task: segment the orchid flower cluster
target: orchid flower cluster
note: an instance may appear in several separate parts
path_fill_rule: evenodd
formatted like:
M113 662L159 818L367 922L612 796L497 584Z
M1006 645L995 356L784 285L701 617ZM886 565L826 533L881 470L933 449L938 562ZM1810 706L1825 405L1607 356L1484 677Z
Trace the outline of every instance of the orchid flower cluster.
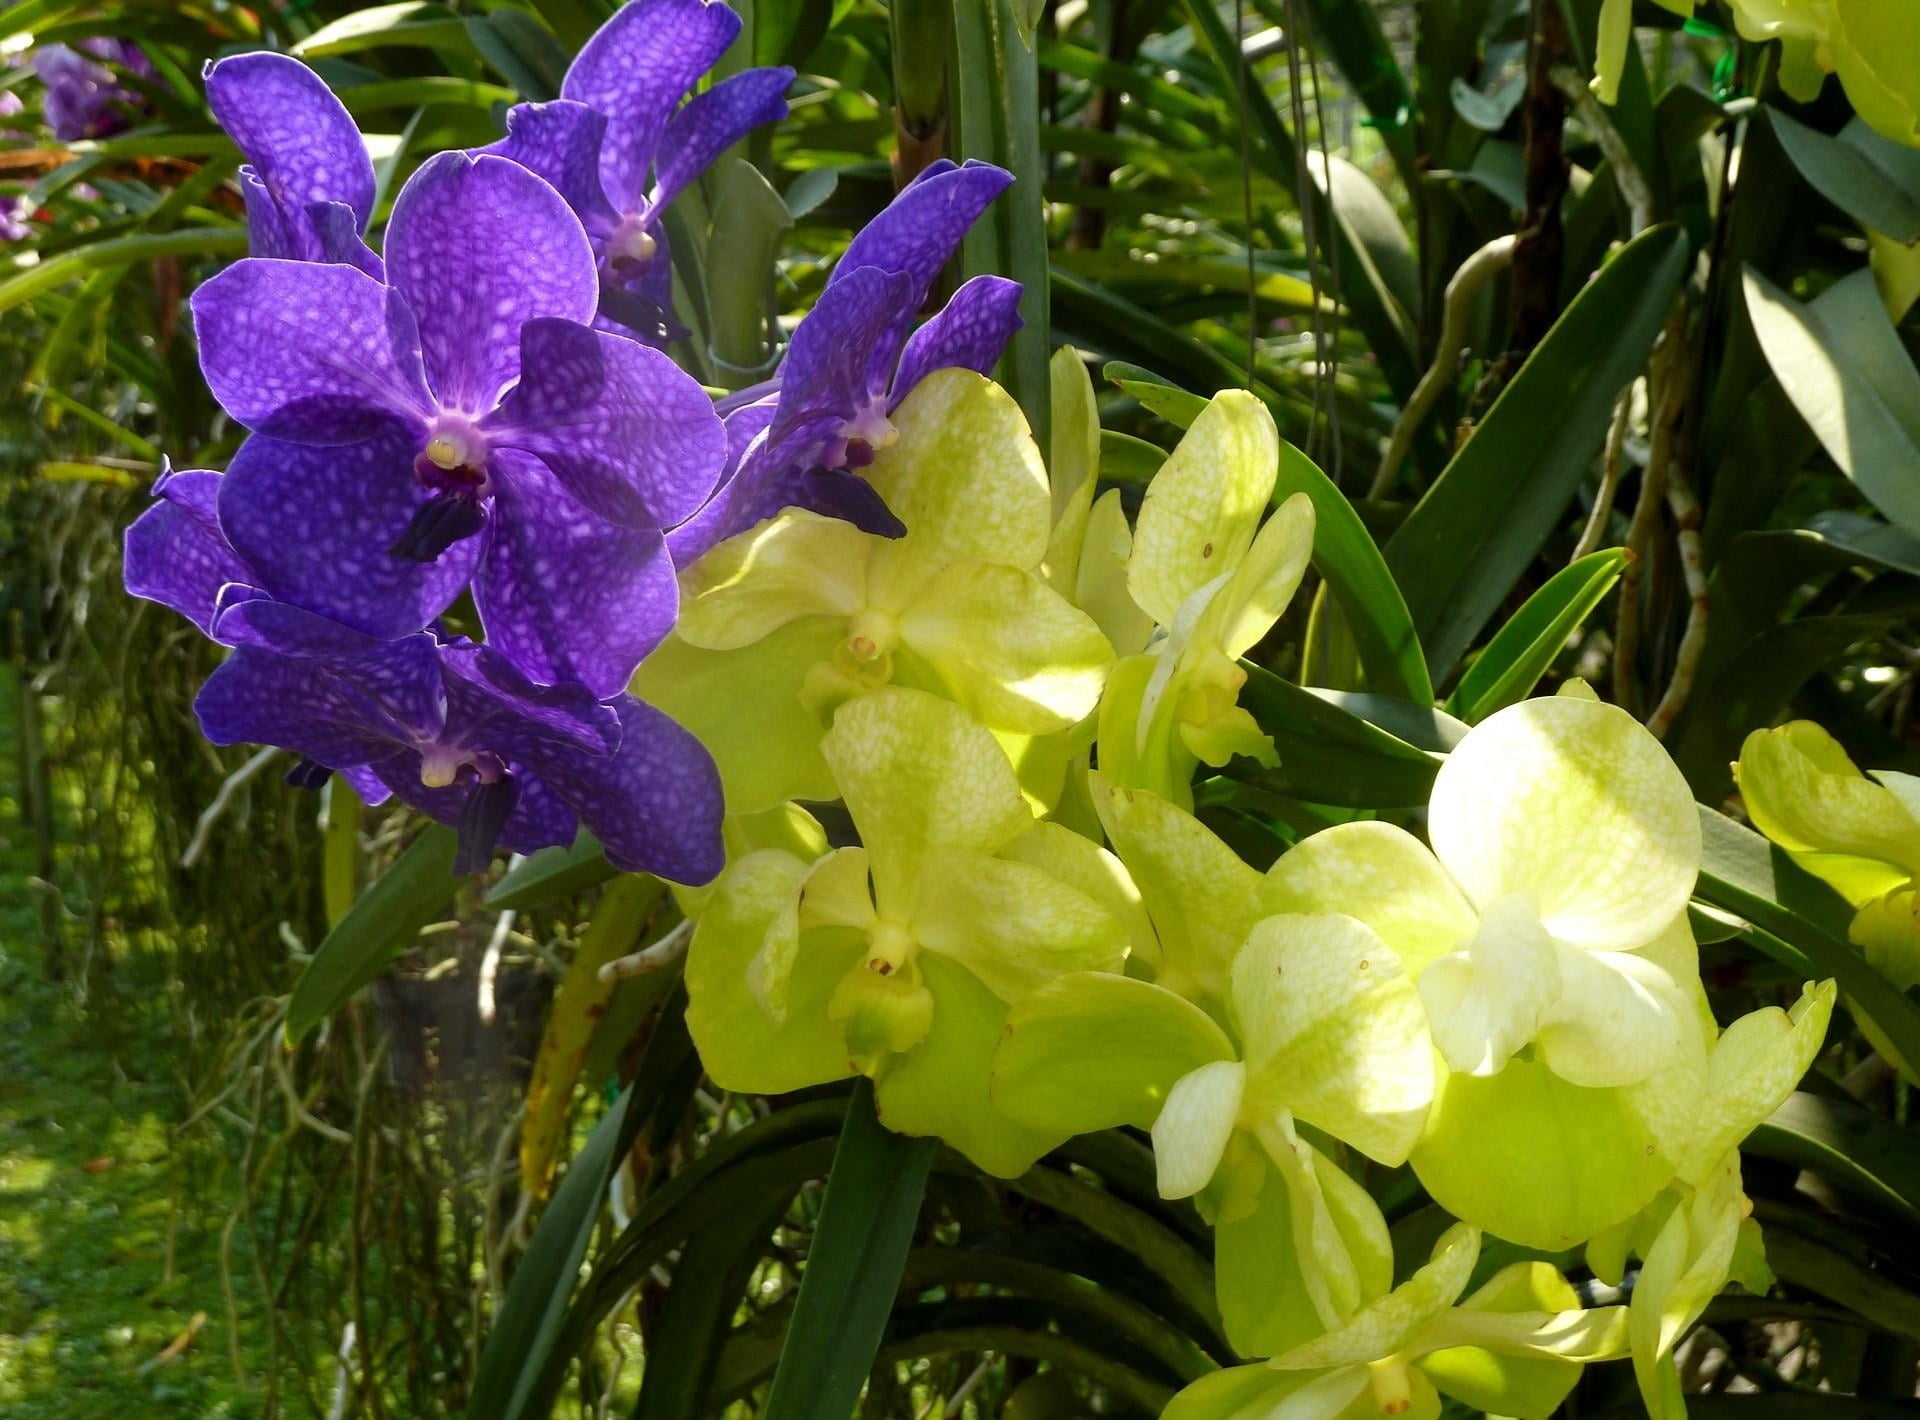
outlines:
M787 504L896 533L899 521L853 470L894 437L888 414L931 370L990 367L1016 324L1008 282L974 283L909 339L909 325L962 234L1009 179L986 165L934 165L848 251L814 314L800 326L772 389L726 414L661 349L675 332L663 212L730 144L785 113L791 70L751 69L687 97L740 32L739 16L706 0L635 0L582 49L554 102L515 107L500 143L431 157L399 189L377 254L367 242L377 183L366 147L345 109L313 71L285 56L246 53L208 66L208 104L240 149L251 255L202 285L192 303L204 374L223 410L249 433L224 471L166 471L126 538L125 583L233 649L195 702L209 740L277 745L300 756L291 782L316 788L338 772L367 803L395 796L460 832L459 869L479 872L499 845L525 853L594 832L614 866L693 885L722 867L722 785L707 749L667 713L627 691L635 670L668 633L680 608L679 570L702 550ZM442 617L467 595L485 642L452 634Z
M1354 820L1307 836L1261 874L1191 812L1194 768L1274 751L1239 699L1241 657L1283 614L1309 563L1315 514L1304 495L1272 504L1281 444L1263 404L1236 391L1212 399L1151 483L1131 528L1116 502L1092 503L1093 395L1077 356L1055 359L1053 481L1013 401L979 375L953 369L926 379L894 412L896 435L864 473L908 530L893 541L796 509L718 545L687 571L681 623L637 679L712 747L735 815L729 867L690 902L689 1021L707 1070L722 1088L773 1094L865 1074L887 1126L942 1138L987 1172L1012 1178L1075 1134L1128 1125L1151 1133L1162 1194L1196 1199L1216 1230L1218 1304L1234 1350L1270 1360L1209 1375L1172 1402L1178 1420L1438 1415L1443 1394L1502 1415L1547 1416L1590 1362L1631 1355L1655 1416L1683 1413L1671 1346L1731 1277L1766 1285L1739 1177L1738 1142L1788 1095L1824 1041L1832 984L1719 1029L1708 1009L1686 912L1702 857L1698 814L1684 779L1650 733L1581 686L1505 709L1474 728L1440 766L1421 839L1380 821ZM1386 1220L1355 1169L1410 1167L1456 1223L1398 1288ZM1483 1234L1559 1259L1583 1245L1592 1271L1615 1284L1641 1258L1631 1306L1583 1307L1563 1274L1544 1259L1480 1269ZM794 798L842 800L859 844L834 847Z
M989 1174L1014 1178L1075 1134L1123 1126L1150 1134L1162 1194L1195 1200L1216 1231L1218 1309L1241 1364L1194 1383L1167 1410L1177 1420L1439 1415L1442 1395L1507 1416L1545 1417L1594 1361L1630 1356L1656 1418L1684 1412L1671 1347L1729 1278L1764 1286L1764 1261L1741 1187L1738 1143L1789 1094L1823 1043L1833 985L1719 1028L1702 991L1688 909L1703 851L1693 796L1655 738L1579 683L1482 720L1439 766L1421 837L1361 815L1305 837L1261 873L1195 816L1195 772L1277 753L1241 697L1244 658L1282 619L1311 563L1316 515L1306 494L1273 504L1283 446L1264 403L1242 391L1209 400L1128 516L1119 490L1099 491L1099 414L1084 363L1069 349L1052 361L1051 446L1044 458L1018 403L987 376L1019 322L1015 284L978 276L916 329L916 317L961 237L1011 180L993 166L934 164L850 243L767 387L716 404L665 353L677 335L663 210L741 134L782 114L790 72L753 69L681 100L733 40L739 19L708 0L634 0L584 48L555 102L516 107L499 143L430 158L401 188L374 252L375 176L351 120L314 74L287 58L247 54L210 67L208 100L249 161L241 174L254 252L198 291L193 314L210 388L248 435L224 472L168 472L126 542L126 583L232 649L196 702L208 738L290 748L303 786L340 774L369 802L392 795L459 830L461 870L594 832L614 867L671 879L691 920L687 1018L707 1073L721 1089L769 1095L864 1076L888 1128L944 1140ZM1881 864L1862 913L1910 911L1920 815L1883 775L1891 805L1827 786L1825 817L1757 807L1802 851ZM1387 1224L1363 1171L1407 1167L1454 1222L1399 1286ZM1642 1259L1630 1305L1584 1306L1560 1268L1580 1248L1603 1281ZM468 593L485 642L452 635L441 618ZM803 804L839 801L856 834L834 840ZM1822 746L1804 747L1803 781L1840 772Z

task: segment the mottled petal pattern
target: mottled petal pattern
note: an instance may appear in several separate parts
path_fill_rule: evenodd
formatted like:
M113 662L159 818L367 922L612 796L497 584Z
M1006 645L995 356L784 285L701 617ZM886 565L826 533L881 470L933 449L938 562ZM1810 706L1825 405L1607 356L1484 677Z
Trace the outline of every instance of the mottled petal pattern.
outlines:
M241 260L200 286L191 301L203 372L216 399L232 417L253 431L305 444L338 445L363 441L384 429L418 427L429 406L411 319L381 284L349 266L254 258Z
M593 252L579 221L552 185L508 159L454 151L431 158L408 181L396 201L386 238L388 278L407 302L418 325L428 382L440 405L478 416L490 410L503 390L520 372L519 333L525 322L544 316L591 322L597 305L599 284Z
M578 680L602 696L621 690L640 661L670 630L679 602L675 576L660 533L608 524L571 499L540 462L524 454L496 454L497 490L488 543L475 584L475 599L490 642L532 678L542 681Z
M910 280L908 311L917 310L935 279L974 222L1013 181L1011 173L992 165L971 160L959 167L944 159L930 165L853 238L828 282L830 288L865 266L906 275Z
M462 643L444 647L440 654L445 669L452 717L472 736L498 752L519 759L530 745L561 746L601 757L617 750L622 735L617 711L599 701L581 684L543 686L530 681L505 657L486 647Z
M786 118L789 109L784 96L795 75L791 68L754 68L722 81L675 112L659 141L655 162L655 184L648 202L654 212L669 204L728 148L754 129Z
M768 435L770 443L780 443L801 423L825 417L851 418L866 398L880 393L885 386L869 387L867 380L870 356L887 337L903 311L913 311L910 277L869 267L851 272L826 290L795 332L782 365L780 406Z
M221 127L232 137L268 194L287 212L304 212L310 202L340 202L349 208L363 227L371 215L375 191L373 164L352 118L322 79L303 63L283 55L263 52L235 56L209 64L204 74L208 103Z
M923 324L907 341L892 382L892 399L897 405L926 375L941 368L961 367L989 376L1008 342L1023 323L1016 308L1022 291L1019 282L985 274L969 280L957 290L942 311Z
M607 125L605 115L585 104L563 99L545 103L516 105L507 115L508 137L477 151L515 161L550 183L587 225L590 233L616 219L601 186L599 162Z
M661 352L566 321L544 319L529 322L521 332L523 378L508 394L488 431L493 440L537 454L574 498L601 517L632 527L659 527L679 523L701 506L712 490L726 458L726 433L706 393Z
M407 743L403 729L386 718L372 702L317 663L242 646L215 670L196 698L195 710L206 738L215 744L254 743L281 747L335 770L382 760Z
M635 0L622 8L585 44L563 80L562 97L591 106L607 117L608 131L600 162L603 186L614 207L626 215L637 212L648 188L648 174L664 129L682 97L726 50L741 29L741 18L726 6L702 0Z
M211 621L221 586L247 580L251 571L219 532L213 509L222 476L205 470L163 474L153 487L158 500L133 521L125 533L123 570L125 587L132 595L164 605L191 620L203 633L211 634Z
M330 617L371 635L396 636L420 630L446 609L468 582L478 551L477 538L454 544L433 563L423 564L395 558L387 551L429 495L412 476L413 442L391 435L342 448L315 448L254 435L237 451L219 489L221 527L253 572L252 581L280 599Z

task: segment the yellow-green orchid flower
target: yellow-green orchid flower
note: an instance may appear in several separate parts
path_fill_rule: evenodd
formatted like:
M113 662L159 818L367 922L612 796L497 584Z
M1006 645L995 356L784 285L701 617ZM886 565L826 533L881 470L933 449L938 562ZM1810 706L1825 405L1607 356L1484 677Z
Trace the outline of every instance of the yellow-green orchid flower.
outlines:
M1673 1185L1637 1216L1596 1236L1587 1248L1587 1261L1601 1280L1618 1285L1630 1253L1645 1259L1631 1302L1631 1341L1636 1374L1651 1420L1682 1420L1686 1412L1671 1352L1674 1345L1732 1278L1764 1287L1764 1252L1740 1184L1738 1144L1786 1100L1813 1062L1823 1043L1835 996L1833 982L1809 984L1790 1012L1771 1007L1750 1013L1731 1024L1712 1046L1703 1100L1693 1130L1681 1152Z
M1497 1273L1482 1287L1457 1305L1478 1260L1480 1234L1470 1226L1456 1223L1437 1242L1430 1261L1399 1287L1374 1298L1346 1324L1261 1363L1214 1372L1180 1391L1162 1414L1164 1420L1438 1420L1444 1394L1486 1413L1545 1420L1571 1392L1587 1362L1612 1359L1626 1353L1627 1319L1624 1307L1581 1308L1572 1287L1548 1263L1518 1263Z
M716 757L731 812L753 812L789 799L831 799L834 787L819 742L838 705L889 683L910 686L949 697L991 729L1029 737L1061 730L1091 715L1113 653L1096 622L1047 586L1038 574L1050 535L1050 494L1037 449L1018 407L1004 390L971 371L948 368L924 379L892 415L898 437L865 472L909 531L892 540L804 510L791 510L712 549L682 575L684 602L674 635L641 666L635 690L690 728Z
M1314 525L1313 505L1305 495L1292 496L1261 525L1278 475L1279 439L1271 416L1259 399L1243 391L1225 391L1210 400L1150 484L1136 524L1126 571L1130 597L1164 632L1145 654L1125 658L1115 666L1099 712L1099 760L1103 774L1116 785L1149 789L1184 807L1192 806L1191 777L1198 762L1221 766L1236 754L1277 765L1273 744L1236 700L1246 677L1236 661L1270 629L1289 603L1310 560Z
M1418 1139L1434 1084L1434 1057L1420 1001L1394 953L1373 931L1349 916L1263 916L1260 877L1190 815L1145 790L1110 789L1095 775L1095 796L1150 917L1152 943L1134 954L1158 979L1082 973L1058 977L1016 1002L994 1061L993 1098L1006 1115L1055 1138L1127 1124L1151 1129L1161 1193L1170 1198L1197 1195L1217 1226L1217 1289L1229 1340L1244 1354L1268 1354L1342 1323L1391 1277L1391 1246L1373 1201L1295 1127L1311 1127L1389 1165L1400 1164Z
M1584 692L1521 702L1482 721L1450 754L1436 778L1427 817L1431 850L1402 829L1374 821L1340 825L1303 839L1273 866L1265 889L1270 908L1299 912L1345 911L1376 929L1417 983L1435 1043L1449 1068L1412 1161L1428 1192L1452 1213L1512 1240L1552 1251L1565 1248L1641 1209L1672 1175L1706 1062L1696 952L1685 914L1702 856L1699 823L1689 787L1657 741L1632 717Z
M924 692L891 686L842 704L820 748L864 845L831 851L811 863L780 848L750 853L728 866L696 924L687 962L688 1022L707 1071L723 1089L775 1094L861 1073L873 1078L880 1118L897 1132L944 1138L990 1173L1016 1176L1052 1143L998 1114L988 1102L989 1060L1010 1003L1065 971L1119 971L1127 949L1126 925L1103 901L1125 902L1124 875L1105 850L1061 828L1035 824L1008 762L991 735L952 703Z
M1828 883L1856 910L1847 934L1871 964L1900 991L1920 983L1920 794L1920 778L1888 770L1863 775L1834 738L1811 721L1796 721L1775 729L1752 732L1745 741L1733 770L1751 821L1761 833L1787 851L1799 866ZM1857 1014L1856 1021L1878 1048L1882 1044L1871 1019ZM1898 1053L1881 1047L1882 1058L1897 1060Z
M1920 70L1911 59L1920 45L1920 12L1907 0L1730 0L1738 33L1749 42L1781 41L1780 85L1790 97L1802 103L1816 100L1828 74L1837 74L1848 99L1863 120L1886 137L1908 145L1920 145ZM1603 0L1596 49L1594 90L1604 104L1615 104L1632 32L1631 0ZM1693 13L1695 0L1657 0L1665 8L1686 17Z

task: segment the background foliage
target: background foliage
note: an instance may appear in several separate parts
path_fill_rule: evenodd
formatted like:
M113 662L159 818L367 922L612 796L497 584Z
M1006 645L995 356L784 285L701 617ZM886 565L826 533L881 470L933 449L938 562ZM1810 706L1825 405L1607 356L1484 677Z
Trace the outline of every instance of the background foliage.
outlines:
M308 58L374 135L383 201L433 151L492 139L509 103L550 97L603 0L286 6L25 0L0 14L6 44L122 35L155 60L134 125L112 139L58 145L37 122L31 70L0 71L29 108L0 142L0 189L27 225L0 272L6 710L12 745L3 1008L35 1060L80 1050L111 1069L7 1075L0 1236L0 1402L25 1414L105 1414L127 1403L267 1415L796 1414L867 1374L832 1370L863 1333L879 1344L865 1415L1145 1413L1220 1358L1205 1234L1188 1208L1158 1199L1145 1146L1122 1134L1078 1140L1011 1185L924 1146L908 1161L849 1147L822 1201L847 1094L736 1100L701 1080L671 972L601 986L597 966L673 929L673 908L586 855L542 854L489 886L451 883L444 839L405 817L286 791L270 758L208 749L187 708L216 653L159 611L118 595L118 535L160 464L219 466L239 439L201 387L182 299L244 245L231 146L207 116L195 81L205 58L267 44ZM1650 721L1707 805L1725 804L1740 737L1793 712L1821 720L1867 765L1909 769L1920 590L1920 394L1906 321L1920 160L1854 121L1837 84L1806 105L1779 91L1773 48L1737 40L1727 11L1647 8L1614 109L1586 96L1599 6L1587 0L1380 5L1334 0L757 0L732 65L796 64L794 118L674 209L693 337L677 355L710 385L752 384L850 234L932 155L992 157L1047 198L998 207L961 262L1024 280L1028 326L1000 373L1043 430L1048 347L1069 342L1102 370L1103 479L1135 496L1203 395L1246 384L1315 465L1282 471L1319 506L1321 587L1254 658L1330 699L1259 682L1247 702L1281 745L1281 769L1201 786L1202 815L1256 864L1359 804L1420 804L1445 737L1529 690L1580 673ZM1781 1286L1716 1302L1684 1357L1698 1415L1892 1415L1912 1411L1920 1334L1920 1177L1906 1081L1838 1020L1820 1069L1752 1143L1749 1179ZM1702 956L1723 1019L1836 969L1833 903L1733 839L1703 879ZM900 1296L802 1259L836 1192L873 1200L864 1253L904 1267ZM1842 982L1908 1066L1920 1061L1920 1014L1884 981ZM774 1374L803 1274L845 1321ZM1408 1176L1367 1177L1413 1255L1435 1224ZM48 1220L82 1206L145 1219L107 1255ZM1590 1373L1569 1414L1639 1414L1627 1377ZM543 1037L581 1063L530 1090ZM328 975L300 975L329 931Z

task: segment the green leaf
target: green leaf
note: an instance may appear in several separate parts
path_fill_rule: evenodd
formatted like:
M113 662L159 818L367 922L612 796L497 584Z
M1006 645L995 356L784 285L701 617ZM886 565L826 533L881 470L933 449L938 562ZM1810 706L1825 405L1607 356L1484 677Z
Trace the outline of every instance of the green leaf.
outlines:
M1471 724L1527 696L1585 620L1618 579L1629 558L1625 550L1616 548L1594 552L1556 573L1499 630L1461 678L1448 702L1449 710Z
M1435 681L1443 681L1557 526L1605 436L1615 396L1639 373L1665 320L1688 256L1685 235L1675 226L1653 227L1627 244L1574 299L1385 548L1386 559L1412 611Z
M437 0L403 0L350 13L326 25L291 47L290 53L307 61L385 46L428 47L445 53L472 57L478 54L463 21Z
M1836 283L1811 303L1801 304L1749 267L1743 277L1748 312L1759 344L1787 396L1841 470L1892 523L1920 536L1920 484L1910 475L1920 464L1920 376L1889 320L1871 272L1862 269Z
M1188 428L1206 406L1207 401L1143 367L1123 361L1108 361L1103 368L1102 375L1149 410L1180 428Z
M522 909L572 897L617 875L606 861L599 841L588 830L580 829L572 846L543 848L509 869L486 895L485 906L494 910Z
M1908 1130L1884 1120L1860 1104L1801 1091L1794 1094L1743 1143L1743 1151L1796 1166L1829 1181L1908 1227L1920 1226L1920 1142Z
M337 926L322 941L294 987L289 1004L285 1031L288 1042L296 1042L378 975L394 957L410 945L423 927L442 917L459 881L451 875L458 837L453 830L435 824L427 828L377 881L365 890Z
M1316 522L1313 563L1328 585L1360 658L1369 687L1424 705L1432 704L1433 691L1419 637L1394 576L1349 500L1305 454L1283 439L1273 500L1276 507L1295 493L1306 493L1314 505Z
M243 227L228 228L188 228L165 233L115 238L92 243L45 259L0 282L0 311L6 310L82 276L110 268L163 257L195 258L245 254L248 237Z
M1856 116L1837 136L1830 136L1802 124L1779 109L1768 108L1768 118L1781 145L1800 173L1819 193L1868 228L1908 245L1920 240L1920 151L1881 136Z
M778 352L770 340L776 260L783 235L794 223L784 201L754 164L737 158L709 174L710 190L717 190L711 233L706 246L706 270L727 274L709 288L709 351L722 382L739 388L767 374Z
M1167 451L1144 440L1116 431L1102 429L1100 433L1100 477L1109 482L1146 483L1150 481L1167 459Z
M470 17L466 22L468 35L480 56L528 102L544 102L558 97L568 64L568 55L548 31L524 11L505 7L487 15Z
M41 29L75 11L86 7L93 0L22 0L0 15L0 39Z
M1703 863L1696 895L1741 917L1760 930L1747 936L1761 949L1808 980L1834 978L1849 1008L1872 1022L1894 1057L1890 1062L1911 1077L1920 1065L1920 1007L1883 977L1845 938L1846 910L1841 900L1790 862L1788 856L1759 835L1702 805Z
M1425 805L1440 761L1437 757L1374 725L1311 690L1302 688L1243 660L1248 679L1240 694L1240 703L1273 739L1281 761L1277 770L1265 770L1237 758L1228 768L1229 775L1267 790L1314 803L1374 808Z
M843 1420L852 1413L873 1362L894 1299L917 1219L934 1148L931 1139L907 1139L884 1128L874 1113L871 1083L864 1078L856 1082L778 1369L761 1415L766 1420Z

